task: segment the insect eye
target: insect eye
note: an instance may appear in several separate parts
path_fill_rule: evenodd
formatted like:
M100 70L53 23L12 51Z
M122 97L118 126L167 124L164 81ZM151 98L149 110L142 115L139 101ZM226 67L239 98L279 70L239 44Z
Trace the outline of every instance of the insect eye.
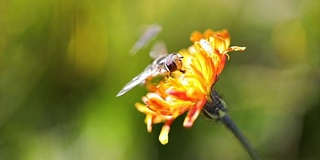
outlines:
M177 66L175 62L174 61L166 66L168 67L168 68L170 72L172 72L176 70L177 70Z

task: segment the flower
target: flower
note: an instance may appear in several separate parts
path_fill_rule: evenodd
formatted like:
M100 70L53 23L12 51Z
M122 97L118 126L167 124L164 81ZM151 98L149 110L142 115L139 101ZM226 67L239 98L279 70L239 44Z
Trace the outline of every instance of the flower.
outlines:
M211 88L217 80L224 67L226 61L229 57L228 52L233 51L242 51L246 48L237 46L229 47L230 43L230 39L228 31L224 30L216 32L208 28L203 34L198 31L193 32L190 39L194 44L187 49L182 49L179 53L184 57L182 61L184 73L178 71L174 72L168 77L166 77L156 84L151 84L147 85L148 93L142 97L143 104L138 102L135 105L138 110L146 115L145 122L147 126L148 133L152 131L152 124L164 123L158 140L163 144L168 144L168 136L172 122L179 116L186 112L188 113L184 121L183 126L188 128L191 127L196 119L210 96L210 92Z

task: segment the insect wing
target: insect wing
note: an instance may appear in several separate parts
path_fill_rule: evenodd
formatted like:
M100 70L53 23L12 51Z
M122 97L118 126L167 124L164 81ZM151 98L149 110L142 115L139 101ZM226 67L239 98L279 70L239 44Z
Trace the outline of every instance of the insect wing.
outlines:
M122 88L116 96L117 97L118 97L124 94L136 86L142 83L150 76L154 74L153 71L154 73L154 66L152 65L148 65L150 66L147 66L145 70L137 76L135 77Z
M162 29L162 27L160 25L154 24L150 26L139 39L130 50L131 55L134 55L135 54L144 47L153 39L157 36Z
M165 43L163 41L160 41L156 42L151 50L150 55L151 58L156 59L160 57L164 57L168 55L168 53Z

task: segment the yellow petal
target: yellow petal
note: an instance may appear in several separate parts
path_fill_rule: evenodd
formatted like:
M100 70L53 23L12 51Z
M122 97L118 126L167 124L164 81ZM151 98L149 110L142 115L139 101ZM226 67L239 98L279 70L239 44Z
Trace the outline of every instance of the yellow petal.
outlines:
M170 126L166 125L165 124L162 128L161 132L159 136L159 141L162 142L160 143L164 145L167 144L169 139L168 136L170 130Z

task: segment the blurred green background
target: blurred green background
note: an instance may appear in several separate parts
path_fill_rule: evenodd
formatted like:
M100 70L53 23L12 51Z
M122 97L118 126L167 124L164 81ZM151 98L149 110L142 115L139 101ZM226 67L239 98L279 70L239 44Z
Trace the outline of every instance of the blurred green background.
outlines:
M116 94L129 80L142 71L151 60L148 54L152 44L134 56L129 56L129 51L147 26L154 23L162 25L163 29L157 39L165 41L170 52L177 51L190 45L189 36L195 30L203 31L209 27L215 30L228 29L231 35L231 45L247 46L245 52L233 52L216 86L230 107L229 113L235 122L264 159L276 160L285 159L298 159L315 160L320 158L320 101L319 84L320 80L319 55L319 30L320 6L319 1L311 0L300 1L296 0L248 0L240 1L226 0L172 1L138 0L134 1L114 0L80 0L76 1L48 0L0 0L0 160L189 160L228 159L242 160L250 158L235 137L222 125L199 118L191 129L185 129L182 125L184 115L174 122L169 137L169 144L162 146L157 139L162 125L155 125L152 133L147 133L143 114L137 111L133 105L146 93L145 88L137 87L121 97L115 98Z

